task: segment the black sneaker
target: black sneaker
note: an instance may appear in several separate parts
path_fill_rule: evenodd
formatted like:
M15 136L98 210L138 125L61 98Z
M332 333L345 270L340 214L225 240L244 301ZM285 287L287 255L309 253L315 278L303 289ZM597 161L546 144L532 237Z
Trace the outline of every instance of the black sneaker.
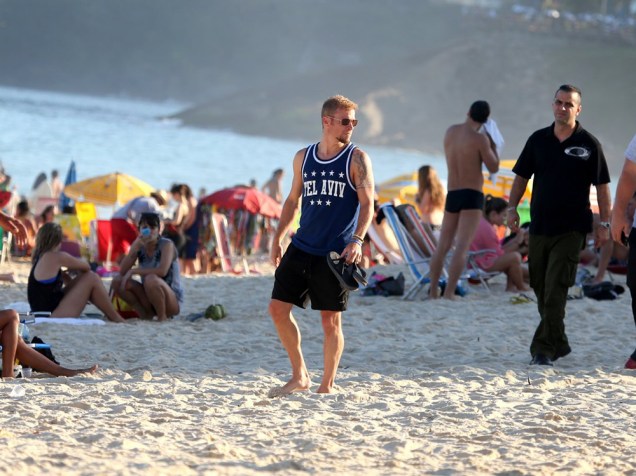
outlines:
M532 359L530 363L530 365L532 365L553 366L553 365L550 359L546 356L542 354L536 354Z
M571 349L569 345L567 345L561 349L557 349L554 356L554 357L550 360L555 361L560 358L568 355L571 353Z

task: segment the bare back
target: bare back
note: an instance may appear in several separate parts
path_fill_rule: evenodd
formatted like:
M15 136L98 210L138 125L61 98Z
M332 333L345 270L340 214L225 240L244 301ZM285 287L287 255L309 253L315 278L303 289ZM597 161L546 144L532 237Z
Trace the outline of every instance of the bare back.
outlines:
M490 172L495 173L498 169L498 159L491 146L488 136L477 131L465 123L451 126L446 132L444 140L444 147L448 170L448 190L469 189L481 191L483 187L482 163L484 163Z

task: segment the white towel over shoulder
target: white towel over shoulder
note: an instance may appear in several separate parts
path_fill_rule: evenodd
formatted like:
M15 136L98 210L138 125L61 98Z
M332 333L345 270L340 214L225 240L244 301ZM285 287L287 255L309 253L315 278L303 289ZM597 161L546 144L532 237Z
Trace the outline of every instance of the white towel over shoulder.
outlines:
M488 118L487 122L482 126L485 131L489 133L495 144L498 156L501 158L502 151L505 143L503 136L500 131L496 123L492 118Z

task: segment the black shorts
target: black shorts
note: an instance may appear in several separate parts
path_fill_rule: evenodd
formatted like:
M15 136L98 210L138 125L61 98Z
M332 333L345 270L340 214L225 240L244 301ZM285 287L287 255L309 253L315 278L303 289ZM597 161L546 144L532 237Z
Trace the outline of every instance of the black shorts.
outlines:
M290 244L275 272L275 281L271 298L293 304L302 308L306 308L308 299L311 301L311 308L315 310L336 311L345 311L347 307L349 291L343 289L328 265L326 256L318 256L309 254Z
M484 206L484 194L479 191L471 189L459 189L459 190L448 191L446 200L445 211L452 213L458 213L462 210L468 210L477 209L482 210Z

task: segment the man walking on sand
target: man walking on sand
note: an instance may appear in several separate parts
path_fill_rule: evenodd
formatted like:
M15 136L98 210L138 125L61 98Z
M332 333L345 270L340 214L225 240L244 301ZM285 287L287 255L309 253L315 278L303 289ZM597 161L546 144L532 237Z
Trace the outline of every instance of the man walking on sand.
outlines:
M304 308L310 299L313 309L320 311L324 336L324 372L318 393L332 393L337 370L344 346L341 321L342 311L346 310L349 292L343 289L327 263L327 255L333 250L345 257L347 263L359 263L362 257L361 245L373 215L373 201L374 183L371 162L367 154L351 143L352 132L358 121L355 117L357 104L342 96L334 96L324 102L321 113L322 135L321 141L297 152L293 160L293 177L291 190L284 203L280 220L271 249L271 259L277 267L269 310L281 341L291 361L292 377L284 386L272 390L269 396L281 396L297 391L309 390L311 383L301 349L301 336L292 312L293 305ZM300 225L282 259L282 240L302 204Z
M540 321L530 345L531 365L548 365L571 352L564 325L568 288L574 284L580 252L585 245L586 235L592 231L593 215L590 206L590 186L596 186L600 221L595 230L595 248L601 247L609 238L609 217L611 204L608 169L601 145L595 137L584 129L576 119L581 111L581 91L576 86L564 84L556 92L552 104L554 123L531 134L513 169L516 175L511 189L508 213L508 225L513 233L519 230L519 216L516 209L530 178L534 176L530 211L531 215L529 234L529 261L530 285L536 294Z
M444 147L448 171L448 191L438 246L432 257L430 265L430 298L439 298L438 283L446 255L454 244L455 246L448 273L448 279L444 293L444 298L453 299L459 278L466 265L467 253L482 215L484 203L482 164L492 173L497 173L499 166L499 161L495 143L483 126L488 119L490 112L489 104L485 101L476 101L471 105L465 123L449 126L444 138Z

